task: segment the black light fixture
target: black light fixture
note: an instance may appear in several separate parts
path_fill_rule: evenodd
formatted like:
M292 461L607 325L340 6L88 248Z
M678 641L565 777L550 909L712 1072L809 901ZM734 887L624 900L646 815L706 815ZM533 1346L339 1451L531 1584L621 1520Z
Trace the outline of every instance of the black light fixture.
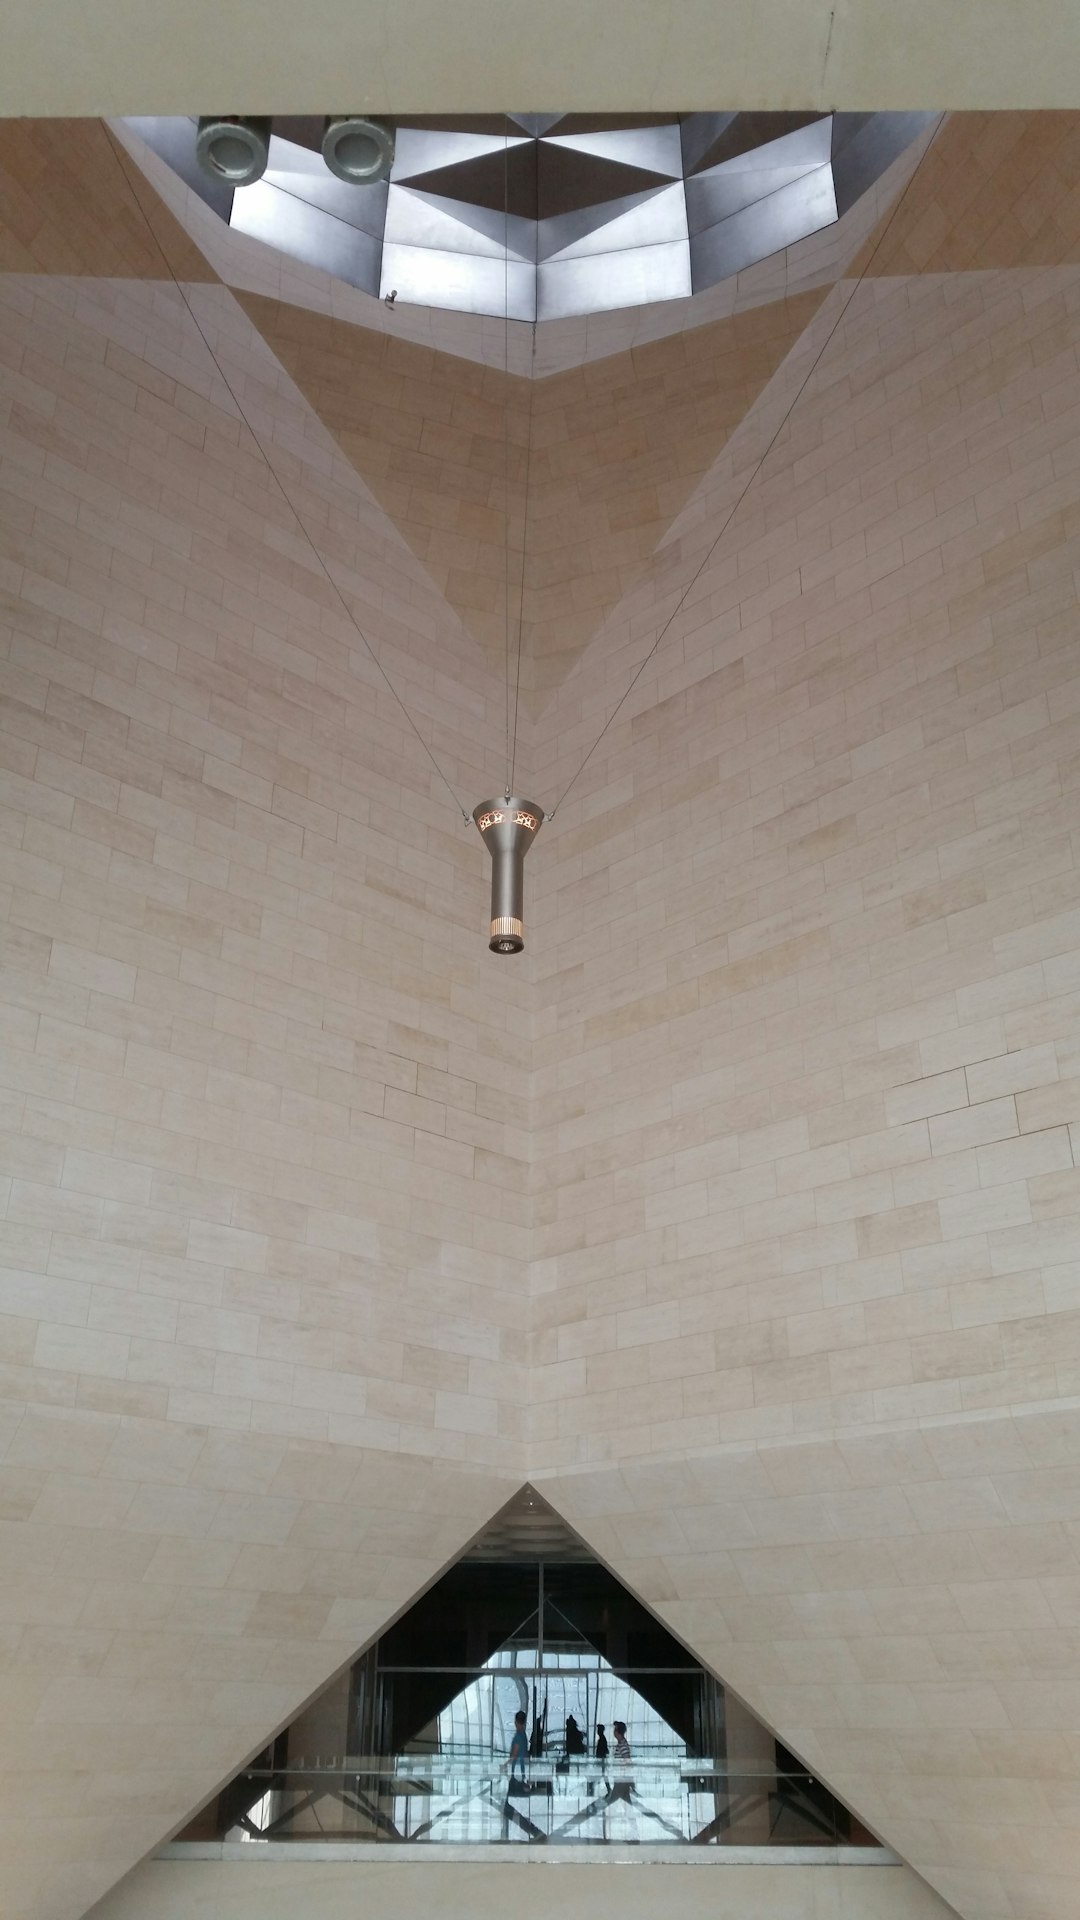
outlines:
M268 161L272 121L267 117L201 116L198 122L195 147L198 164L211 179L234 188L256 183L265 172Z
M388 177L393 163L395 147L394 130L389 124L358 115L342 115L327 117L322 138L322 154L327 167L336 177L349 184L358 185L374 184Z

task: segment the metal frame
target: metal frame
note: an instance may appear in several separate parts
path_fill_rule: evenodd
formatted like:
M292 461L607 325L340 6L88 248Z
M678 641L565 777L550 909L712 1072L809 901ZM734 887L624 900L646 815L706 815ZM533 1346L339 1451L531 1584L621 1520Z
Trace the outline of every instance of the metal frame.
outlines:
M534 1844L558 1845L585 1838L589 1844L612 1844L607 1832L586 1833L617 1804L632 1806L638 1817L661 1829L663 1840L694 1846L741 1844L735 1830L745 1817L767 1808L769 1844L816 1846L844 1844L836 1822L812 1797L813 1775L709 1767L689 1760L670 1768L646 1760L628 1768L588 1761L563 1770L532 1764L528 1781L510 1780L500 1787L498 1774L485 1767L460 1792L448 1794L449 1804L404 1832L379 1803L380 1799L431 1801L439 1796L436 1770L412 1763L406 1757L369 1769L359 1766L250 1771L241 1776L251 1787L250 1807L233 1820L254 1841L318 1838L308 1830L289 1834L290 1827L328 1801L358 1815L363 1825L345 1834L339 1825L319 1829L329 1839L371 1840L372 1844L457 1843L437 1833L472 1804L492 1808L501 1818L503 1843L515 1828ZM680 1826L650 1803L656 1776L667 1773L668 1803L675 1789L686 1795L686 1818ZM250 1808L271 1793L295 1792L300 1797L261 1827L251 1818ZM793 1814L816 1838L775 1838L784 1813ZM550 1806L553 1818L547 1825L538 1824L516 1802ZM559 1820L554 1818L558 1801L585 1792L587 1801ZM703 1821L692 1805L704 1795L712 1798L714 1811ZM465 1766L447 1769L450 1779L467 1773ZM409 1773L395 1771L409 1763Z

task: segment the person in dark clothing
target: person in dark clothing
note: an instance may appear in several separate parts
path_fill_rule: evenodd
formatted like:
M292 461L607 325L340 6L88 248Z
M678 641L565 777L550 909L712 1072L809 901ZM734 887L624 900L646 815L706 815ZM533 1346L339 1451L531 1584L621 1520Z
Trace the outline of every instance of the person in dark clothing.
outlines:
M607 1760L609 1752L609 1746L606 1736L604 1723L598 1723L596 1729L595 1758L602 1763Z
M527 1718L525 1711L515 1712L514 1731L511 1741L508 1759L506 1765L509 1771L511 1784L517 1776L524 1782L526 1777L526 1764L529 1752L529 1743L526 1730Z
M583 1756L585 1752L585 1738L572 1712L567 1718L565 1729L565 1750L567 1757Z

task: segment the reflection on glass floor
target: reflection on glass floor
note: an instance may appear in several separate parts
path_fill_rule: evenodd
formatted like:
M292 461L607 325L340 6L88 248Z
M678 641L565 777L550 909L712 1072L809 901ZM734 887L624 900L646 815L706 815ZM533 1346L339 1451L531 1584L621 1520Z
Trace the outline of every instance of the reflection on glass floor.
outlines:
M496 1765L452 1764L444 1758L419 1765L412 1756L393 1761L359 1762L340 1768L245 1773L250 1805L223 1837L230 1840L315 1840L460 1844L643 1844L835 1846L847 1837L838 1830L830 1795L807 1773L733 1772L697 1760L678 1764L645 1760L621 1767L590 1762L532 1763L527 1779L511 1778Z

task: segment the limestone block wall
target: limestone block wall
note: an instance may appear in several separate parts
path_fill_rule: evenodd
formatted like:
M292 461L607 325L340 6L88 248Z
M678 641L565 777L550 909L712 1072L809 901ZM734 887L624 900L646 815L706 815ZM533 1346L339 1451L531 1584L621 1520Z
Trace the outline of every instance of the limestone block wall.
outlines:
M2 1043L0 1047L0 1635L5 1911L15 1916L77 1914L229 1772L458 1551L510 1491L496 1475L520 1462L525 1345L526 1024L482 944L487 864L303 539L174 287L155 282L11 273L1 276L0 860ZM485 675L471 643L224 288L190 289L222 363L449 778L470 798L489 777Z
M534 1304L531 1459L550 1468L543 1489L621 1575L965 1915L1048 1920L1075 1905L1077 1477L1079 846L1080 658L1076 577L1080 492L1080 274L1071 268L867 280L844 311L842 288L818 318L824 353L752 490L713 553L714 499L730 498L738 447L701 491L657 592L702 568L686 606L550 829L536 948ZM567 779L583 751L582 705L601 720L625 688L636 621L639 660L650 641L640 596L630 626L614 624L549 714L547 750Z
M551 1464L958 1416L1052 1400L1075 1393L1076 1101L1077 793L1080 699L1076 585L1080 387L1076 356L1080 277L1072 269L865 282L842 320L763 473L700 576L686 608L551 827L538 877L535 1228L534 1445ZM703 557L711 520L703 510L695 537ZM611 669L609 702L626 687Z
M48 144L6 144L0 321L0 1725L5 1883L17 1920L78 1916L455 1556L528 1473L641 1595L971 1920L1058 1920L1075 1902L1077 1231L1080 367L1069 116L1015 116L1011 128L954 122L863 283L834 287L702 478L664 492L656 547L613 578L617 484L572 559L585 620L520 735L521 779L546 807L590 757L529 859L529 952L515 970L485 952L486 859L423 749L467 805L502 783L503 677L341 448L206 261L184 284L227 377L224 383L101 147L86 146L94 217L75 223ZM695 355L676 337L630 363L617 369L616 425L651 419L636 476L666 476L662 393L685 394ZM584 503L606 415L547 421L542 399L530 423L566 460L551 485ZM231 386L377 653L373 663L236 412ZM460 521L461 559L490 581L491 529ZM491 380L476 452L491 465ZM393 353L357 356L376 389ZM671 630L598 739L669 617ZM986 258L956 250L974 221ZM455 439L446 496L464 487Z
M838 1433L835 1439L716 1450L544 1478L542 1489L596 1550L742 1698L957 1910L975 1920L1044 1920L1072 1912L1075 1899L1076 1714L1077 1422L1075 1411L926 1425L919 1429Z

